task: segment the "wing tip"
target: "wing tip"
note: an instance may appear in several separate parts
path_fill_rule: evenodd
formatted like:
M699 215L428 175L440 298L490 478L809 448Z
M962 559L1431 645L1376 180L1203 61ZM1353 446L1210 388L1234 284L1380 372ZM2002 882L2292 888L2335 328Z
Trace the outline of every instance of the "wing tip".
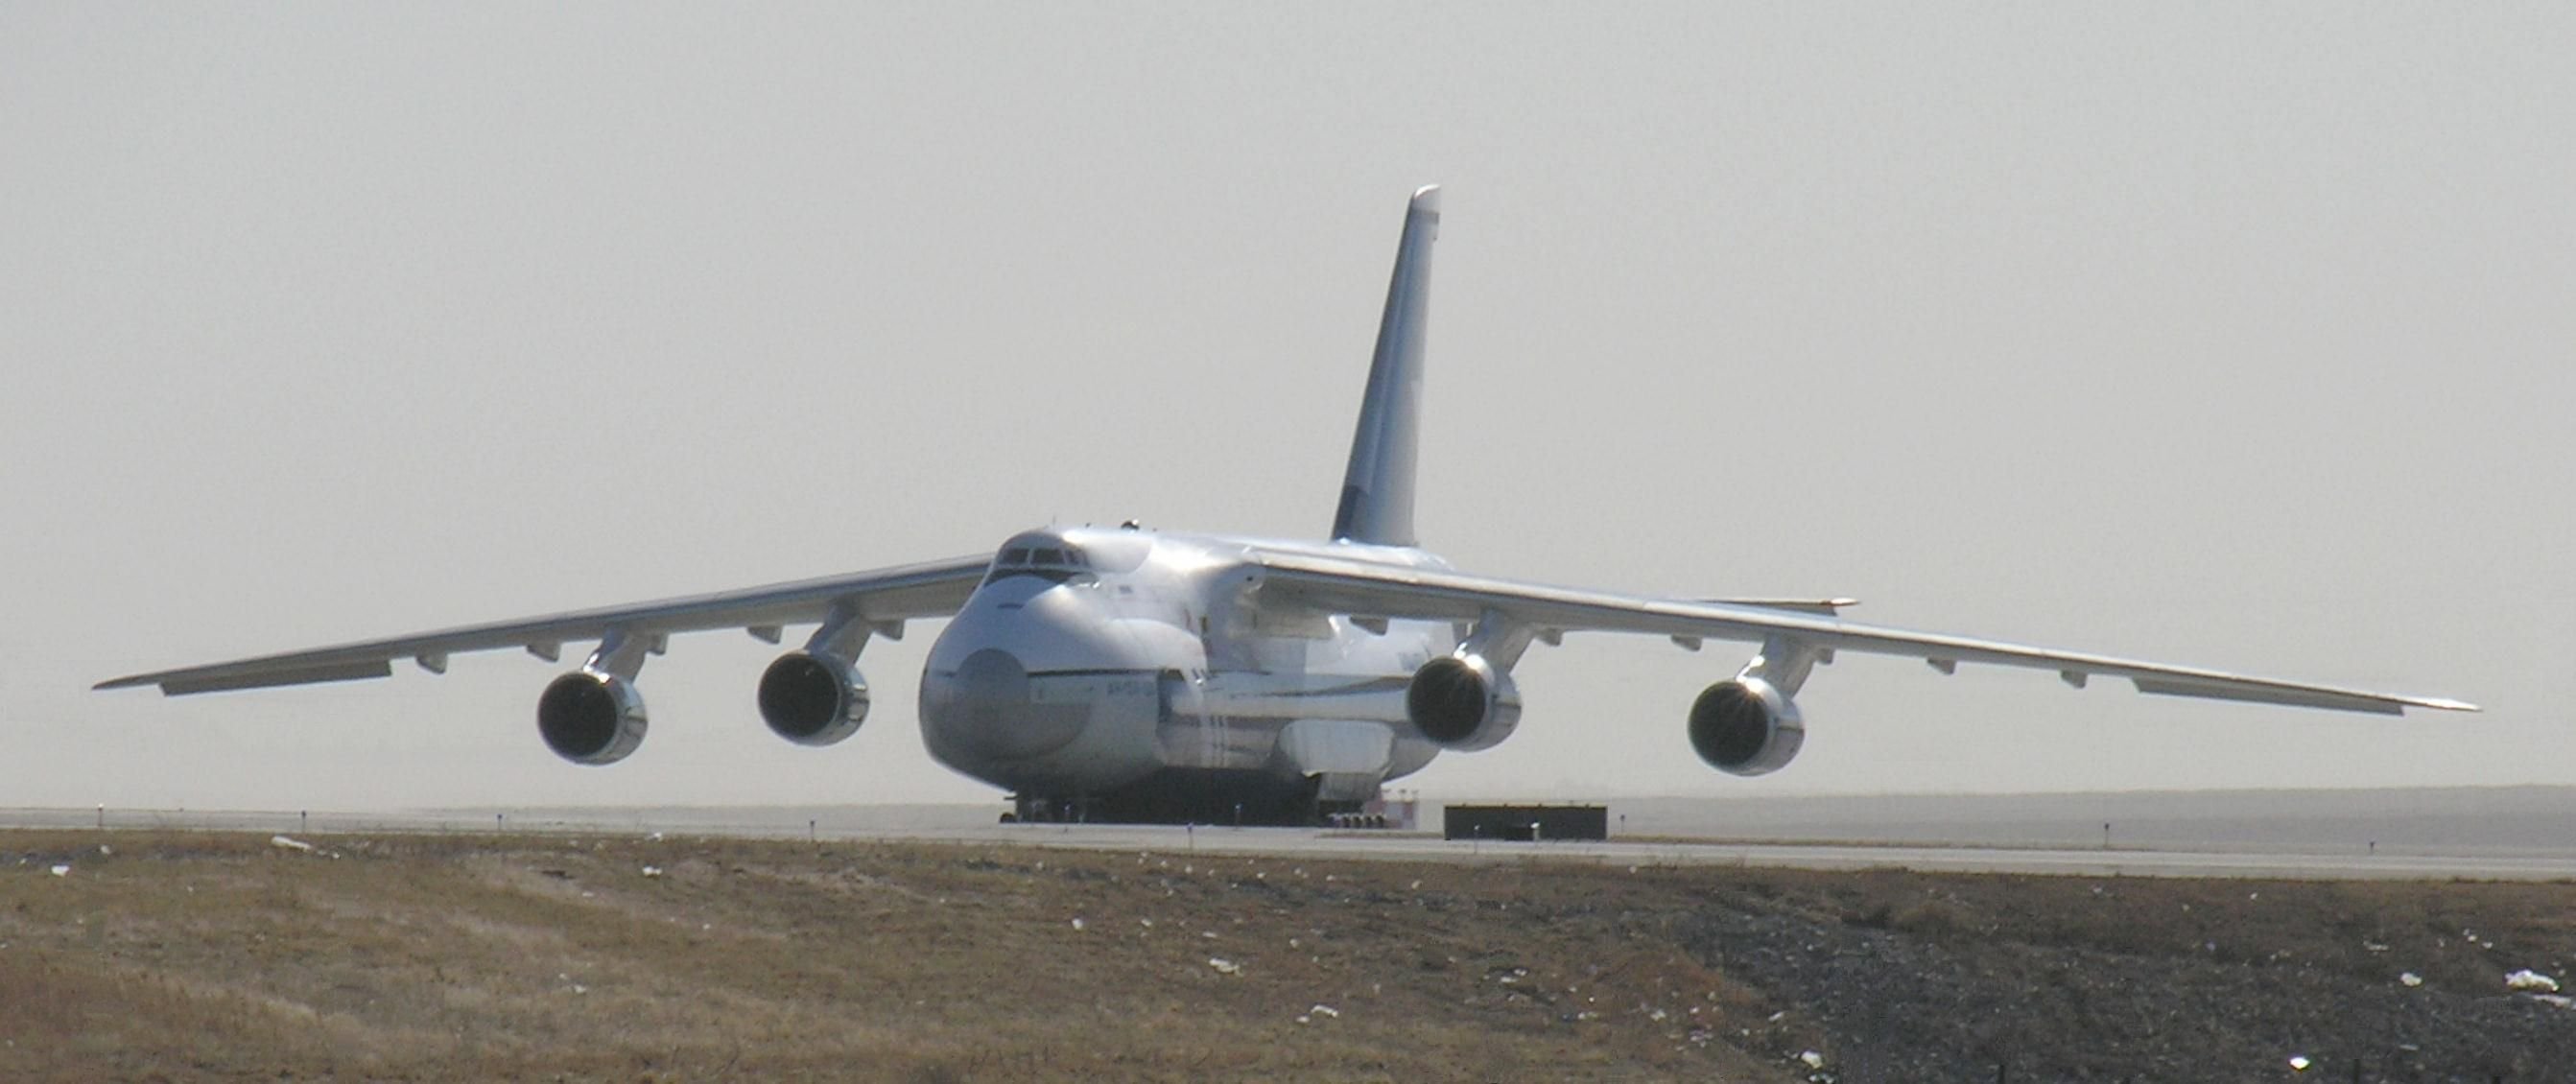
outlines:
M2483 713L2483 707L2473 703L2449 698L2410 698L2405 701L2410 706L2447 711L2469 713Z

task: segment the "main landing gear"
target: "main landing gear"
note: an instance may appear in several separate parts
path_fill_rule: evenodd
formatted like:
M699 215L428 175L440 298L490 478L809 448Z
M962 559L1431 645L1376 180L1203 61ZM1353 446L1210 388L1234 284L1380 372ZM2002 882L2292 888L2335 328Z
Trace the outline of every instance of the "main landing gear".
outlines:
M1319 801L1311 784L1278 786L1267 777L1244 774L1249 778L1222 782L1194 776L1177 776L1135 785L1105 793L1072 797L1024 793L1011 796L1012 809L999 815L1000 824L1153 824L1246 827L1297 827L1348 830L1409 829L1411 801Z

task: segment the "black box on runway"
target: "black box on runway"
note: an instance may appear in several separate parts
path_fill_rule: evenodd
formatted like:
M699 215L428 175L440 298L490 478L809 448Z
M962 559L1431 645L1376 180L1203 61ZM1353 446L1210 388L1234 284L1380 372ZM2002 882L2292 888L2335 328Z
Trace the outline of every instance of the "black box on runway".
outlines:
M1608 815L1606 805L1448 805L1444 809L1444 838L1451 840L1476 839L1511 841L1582 840L1607 840Z

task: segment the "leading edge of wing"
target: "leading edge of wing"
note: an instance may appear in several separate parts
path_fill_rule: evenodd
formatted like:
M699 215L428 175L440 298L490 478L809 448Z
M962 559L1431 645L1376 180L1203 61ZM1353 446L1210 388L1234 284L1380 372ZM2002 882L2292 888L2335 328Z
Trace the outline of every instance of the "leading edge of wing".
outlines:
M1489 611L1538 630L1607 631L1758 642L1776 634L1822 648L1918 658L1946 667L1965 662L2054 670L2071 685L2096 675L2129 679L2140 692L2396 715L2409 708L2475 712L2477 705L2454 699L2380 693L1965 637L1856 624L1832 617L1721 603L1658 599L1279 552L1261 552L1255 559L1263 569L1263 596L1334 612L1393 618L1476 621Z
M990 555L975 555L840 575L636 603L549 614L113 678L92 687L101 691L157 685L168 695L360 679L388 676L392 659L440 657L452 653L600 639L612 629L634 636L820 621L845 602L855 602L866 620L884 621L953 615L989 568Z

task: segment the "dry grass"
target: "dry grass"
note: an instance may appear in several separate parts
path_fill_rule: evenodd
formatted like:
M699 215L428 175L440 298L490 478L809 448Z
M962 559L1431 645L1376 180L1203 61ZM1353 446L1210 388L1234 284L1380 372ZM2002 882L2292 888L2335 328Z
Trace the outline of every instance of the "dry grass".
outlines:
M718 1079L1000 1080L1417 1079L1617 1076L1639 1070L1716 1079L1782 1079L1776 1070L1724 1046L1680 1042L1637 1009L1651 999L1680 1015L1724 985L1670 948L1526 942L1493 897L1512 870L1350 866L960 848L619 839L316 838L335 857L275 849L258 837L62 833L0 835L0 904L0 1071L6 1079Z
M957 846L517 837L316 837L317 854L274 848L262 837L164 833L0 832L0 1079L1092 1080L1808 1079L1793 1055L1814 1048L1842 1061L1908 1037L1849 1029L1819 1009L1833 992L1727 964L1747 941L1711 925L1721 919L1808 943L1840 939L1996 972L2024 959L2167 959L2259 977L2288 965L2385 986L2402 956L2435 986L2500 993L2504 970L2576 958L2575 890L2559 885L2284 884L1311 861ZM2512 951L2461 946L2461 929Z

